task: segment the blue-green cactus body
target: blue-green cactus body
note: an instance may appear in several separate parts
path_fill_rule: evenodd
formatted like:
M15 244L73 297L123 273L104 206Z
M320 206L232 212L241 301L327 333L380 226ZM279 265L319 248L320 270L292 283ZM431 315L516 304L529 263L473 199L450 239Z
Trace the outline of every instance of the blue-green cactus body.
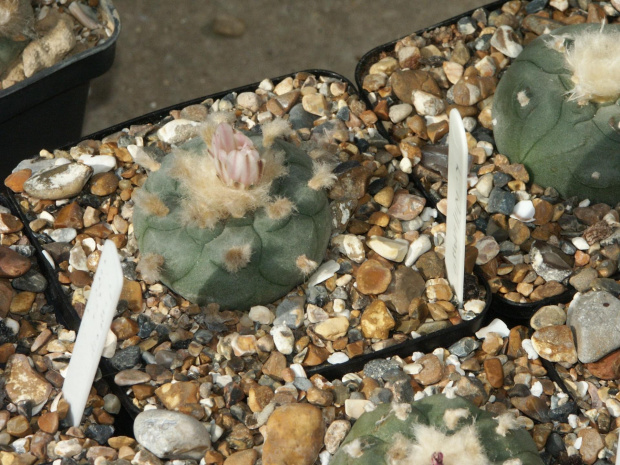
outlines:
M465 399L458 397L449 399L442 395L434 395L412 403L407 411L403 411L403 404L379 404L374 411L364 413L355 423L330 463L332 465L383 465L421 463L430 465L431 461L421 461L421 456L428 460L428 450L415 456L415 452L424 449L425 441L429 443L428 436L417 438L421 431L420 427L426 427L426 431L435 430L439 438L435 452L441 452L444 456L443 464L469 463L503 464L511 459L519 459L521 465L539 465L543 463L538 454L536 446L528 433L521 429L511 429L498 432L499 421L489 413L480 409ZM481 449L481 456L466 457L475 448L470 444L460 444L448 438L460 438L459 434L469 429L474 432L467 437L476 437ZM452 412L458 412L457 420L448 425L446 420ZM453 462L455 457L460 457L457 462ZM460 446L464 447L460 450L454 450ZM449 439L441 441L445 436Z
M194 226L184 226L181 217L181 205L184 194L181 190L181 183L169 174L176 153L166 156L159 170L150 174L142 189L157 194L171 212L164 217L151 216L136 205L133 218L135 235L142 255L151 253L160 255L164 258L160 281L187 299L200 305L216 302L224 307L244 309L254 305L270 303L284 295L303 280L305 275L296 264L297 258L303 255L320 264L324 257L331 231L331 215L327 197L323 191L310 189L307 184L313 173L312 161L302 149L281 140L276 140L273 148L284 151L287 174L273 181L270 192L271 197L285 197L293 202L295 209L291 214L281 219L270 219L263 207L240 218L228 218L217 223L214 228L201 228ZM224 263L226 252L232 248L250 245L251 258L248 264L235 272L228 272ZM197 138L184 145L183 149L207 157L205 143Z
M548 35L541 36L526 46L502 77L496 90L493 107L494 134L499 152L508 156L511 162L525 164L534 182L545 187L552 186L565 197L574 196L615 205L620 199L620 101L586 102L569 98L575 85L563 51L549 45L555 38L566 37L564 44L570 48L572 35L600 30L600 25L584 24L558 28ZM618 33L620 25L606 25L603 33Z

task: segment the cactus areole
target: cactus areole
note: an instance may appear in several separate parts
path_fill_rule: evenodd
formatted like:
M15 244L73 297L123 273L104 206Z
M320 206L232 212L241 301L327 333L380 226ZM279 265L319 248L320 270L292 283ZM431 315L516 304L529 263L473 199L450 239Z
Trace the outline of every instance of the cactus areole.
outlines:
M331 461L329 465L407 465L411 464L430 465L542 465L536 446L530 435L520 427L511 412L495 417L461 397L449 398L443 395L433 395L411 403L380 404L374 410L364 413L355 423Z
M252 306L271 302L283 296L315 269L324 257L331 231L331 213L326 193L322 190L334 177L330 172L322 171L328 182L317 182L317 165L303 149L280 138L268 137L263 127L263 141L257 136L248 137L226 123L206 127L203 137L194 138L164 157L159 169L150 173L144 186L134 194L134 229L140 251L138 269L146 281L159 280L189 301L202 305L215 302L226 308L246 309Z
M572 196L615 205L620 199L620 70L620 25L581 24L559 28L532 41L519 55L501 78L495 94L493 106L494 134L499 152L505 154L514 163L524 163L534 182L544 187L553 187L565 198Z

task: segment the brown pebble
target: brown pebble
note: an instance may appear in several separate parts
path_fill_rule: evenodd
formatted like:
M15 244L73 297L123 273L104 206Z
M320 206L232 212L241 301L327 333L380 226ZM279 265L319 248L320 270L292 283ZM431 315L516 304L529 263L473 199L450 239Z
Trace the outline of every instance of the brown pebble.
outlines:
M323 407L327 407L333 404L334 396L332 392L328 390L318 388L313 386L308 389L306 395L306 399L310 404L317 405Z
M285 356L281 353L277 351L273 351L263 365L262 370L264 374L273 378L277 380L282 380L281 372L287 367L287 361Z
M31 262L29 258L25 257L14 251L5 245L0 245L0 278L14 278L24 275L31 267Z
M577 437L582 438L582 444L579 450L579 452L585 464L590 465L597 461L599 452L605 447L604 443L599 432L592 428L584 428L577 433Z
M247 403L250 408L253 412L260 412L270 403L274 396L274 391L268 386L262 385L258 385L251 388L248 394Z
M9 213L0 213L0 233L5 234L9 234L14 233L19 231L23 228L23 224L18 218L13 215Z
M23 291L16 294L11 302L10 307L10 312L19 315L24 315L30 312L31 309L36 297L36 293L27 291Z
M92 177L90 183L90 190L91 194L102 197L109 195L115 192L118 187L119 179L116 174L112 171L97 174Z
M134 397L138 400L144 400L149 398L153 396L155 391L156 387L151 385L145 384L140 384L131 386Z
M80 229L84 227L83 220L83 211L77 202L71 202L60 209L56 216L54 223L54 229L65 228L71 228Z
M123 300L127 302L129 310L133 312L137 312L142 310L143 301L142 290L139 282L126 279L124 279L123 287L121 293L120 300Z
M609 380L620 378L620 349L607 355L601 359L595 362L585 364L585 366L591 374L600 379Z
M556 281L551 281L547 283L539 286L538 286L529 296L532 301L536 301L551 297L562 294L566 289L562 284Z
M93 279L90 273L86 271L80 270L73 270L69 275L69 279L71 284L79 288L83 288L92 284Z
M24 437L32 433L30 425L27 418L22 415L17 415L9 420L7 423L6 428L7 433L13 436L20 438Z
M31 177L32 173L32 169L23 169L10 174L4 181L5 186L12 190L12 191L16 193L20 193L24 191L23 186L25 181Z
M37 422L39 429L47 433L51 434L55 434L58 430L59 424L59 420L57 412L45 412L38 418Z
M5 343L1 345L0 346L0 363L7 363L7 362L11 356L11 355L15 354L16 350L16 344L12 343Z
M395 194L392 204L388 210L388 214L397 219L407 221L412 220L419 216L426 204L426 199L423 197L407 193L402 191Z
M485 360L483 364L485 373L488 381L491 386L495 388L501 388L504 383L504 379L503 368L501 362L498 358L490 358Z
M173 410L186 404L198 403L199 397L199 387L198 383L192 382L179 382L175 383L167 383L156 389L155 393L158 398L168 410Z
M254 465L258 459L258 452L254 449L248 449L246 450L238 451L234 453L230 456L224 461L224 465Z
M11 302L15 293L15 289L11 285L9 281L5 279L0 279L0 318L5 318L9 312Z
M434 384L440 381L444 375L444 366L437 356L433 354L426 354L416 361L416 363L422 365L422 369L418 374L412 375L415 381L425 386Z
M380 261L374 259L370 259L363 263L358 269L356 278L357 282L357 290L364 294L380 294L387 290L388 287L392 278L390 269Z
M305 358L302 364L305 366L316 366L321 364L326 361L330 354L328 350L323 347L319 347L313 344L309 344L307 353Z

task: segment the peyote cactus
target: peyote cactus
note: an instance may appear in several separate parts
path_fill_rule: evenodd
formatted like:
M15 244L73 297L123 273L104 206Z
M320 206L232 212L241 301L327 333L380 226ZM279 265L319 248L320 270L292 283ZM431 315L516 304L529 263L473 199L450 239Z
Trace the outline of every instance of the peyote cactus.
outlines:
M244 309L254 305L269 303L286 294L320 263L324 257L331 231L331 212L324 189L336 179L326 164L313 161L303 149L278 137L291 130L282 119L262 125L263 141L258 136L248 137L224 122L218 125L215 120L225 118L221 114L208 123L202 138L196 137L165 157L159 170L152 172L143 187L135 193L134 229L141 255L138 269L146 281L160 280L183 297L200 305L215 302L225 307Z
M34 38L34 13L31 5L30 0L0 0L0 74L1 76L27 45L30 39Z
M443 395L433 395L411 403L380 404L372 411L364 413L356 422L331 461L330 465L404 465L409 464L432 465L542 465L536 446L528 433L518 427L512 414L506 413L496 418L461 397L449 398Z
M500 80L494 98L493 111L495 140L499 151L509 157L512 163L523 163L527 168L533 181L545 187L551 186L564 196L575 196L614 205L620 200L620 67L620 25L579 24L560 28L538 38L527 45Z

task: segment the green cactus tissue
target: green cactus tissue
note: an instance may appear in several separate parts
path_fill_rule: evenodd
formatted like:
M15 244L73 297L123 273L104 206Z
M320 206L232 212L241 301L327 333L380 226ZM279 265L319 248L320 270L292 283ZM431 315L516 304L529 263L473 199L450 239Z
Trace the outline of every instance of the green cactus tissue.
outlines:
M498 149L514 163L523 163L530 173L532 181L544 187L552 186L564 197L575 196L614 205L620 200L620 77L620 25L581 24L559 28L536 39L526 46L501 78L494 97L493 109L494 133Z
M150 173L144 186L134 194L134 230L140 252L139 270L146 282L160 281L188 300L201 305L215 302L226 308L246 309L250 306L269 303L283 296L315 269L323 259L331 233L331 213L325 189L336 180L328 165L311 159L304 149L280 137L292 131L287 123L279 119L262 125L262 136L247 136L225 121L235 116L215 113L202 132L202 137L195 137L166 155L158 168Z
M535 443L527 432L519 427L514 416L509 412L494 418L491 413L480 409L466 399L459 397L450 398L443 395L433 395L411 403L380 404L374 410L364 413L355 423L329 465L404 465L409 464L432 465L542 465Z

